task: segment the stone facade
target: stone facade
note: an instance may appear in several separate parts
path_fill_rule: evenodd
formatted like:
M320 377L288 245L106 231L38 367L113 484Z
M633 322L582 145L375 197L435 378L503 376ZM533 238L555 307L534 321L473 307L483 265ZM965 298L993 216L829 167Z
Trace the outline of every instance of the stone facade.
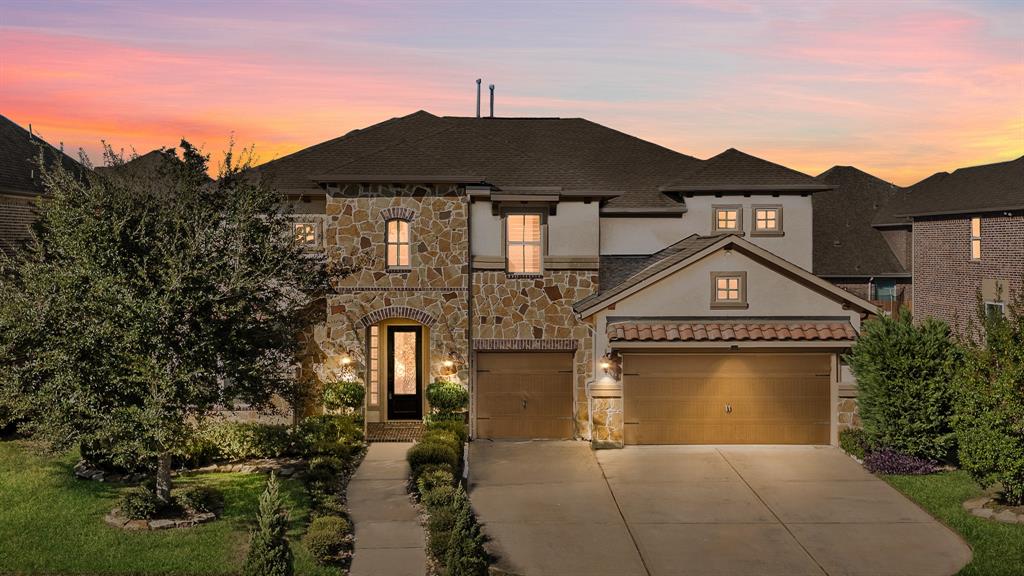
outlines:
M353 185L329 191L322 220L321 245L327 256L332 273L332 292L323 303L325 320L314 327L306 339L307 356L302 368L305 377L323 382L352 375L367 383L368 326L396 317L412 320L428 327L430 355L424 381L453 376L440 363L450 357L457 361L454 376L464 383L469 383L468 289L469 285L467 200L464 193L456 186L412 185ZM388 218L401 218L410 222L411 250L410 266L399 271L388 271L385 258L385 229ZM351 357L351 364L343 366L341 359Z
M916 316L922 319L929 316L949 322L955 331L964 333L977 316L977 295L982 291L985 280L998 280L1004 283L1004 300L1008 300L1013 292L1024 290L1024 214L1018 213L1008 216L1004 214L981 215L982 237L981 260L970 260L970 215L915 219L913 227L914 243L914 301Z
M841 392L837 404L837 433L847 429L861 427L861 420L859 414L859 407L856 396L856 391L851 394L845 395Z
M509 350L566 350L565 340L577 341L574 354L575 382L574 402L577 437L590 438L589 415L586 385L592 374L593 358L591 328L577 319L572 309L572 304L596 291L598 279L596 270L547 270L543 275L534 277L512 277L502 270L475 270L473 274L473 339L481 348L494 349L491 345L494 341L510 340Z

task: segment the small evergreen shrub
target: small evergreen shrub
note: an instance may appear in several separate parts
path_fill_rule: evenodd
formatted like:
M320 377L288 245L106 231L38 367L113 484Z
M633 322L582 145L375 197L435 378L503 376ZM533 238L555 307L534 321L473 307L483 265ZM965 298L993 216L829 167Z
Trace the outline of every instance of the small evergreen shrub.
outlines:
M451 541L451 533L456 521L456 509L448 505L432 509L429 514L427 529L428 540L427 544L430 555L438 561L443 562L447 554L448 547Z
M936 462L890 450L884 449L868 453L864 458L864 467L872 473L895 475L919 475L932 474L940 469Z
M257 528L251 533L250 545L243 570L243 576L293 576L293 557L286 535L288 516L279 493L279 486L275 476L272 473L268 479L267 486L260 498L257 519Z
M326 473L335 476L341 474L345 468L344 462L339 458L332 456L318 456L311 459L309 463L309 473Z
M453 506L457 499L458 491L456 487L452 485L440 485L429 491L422 494L421 501L429 511Z
M337 381L324 384L322 402L325 408L329 410L337 410L346 409L352 411L358 411L363 405L366 390L362 383L357 381Z
M211 512L222 509L224 504L224 498L222 493L215 488L207 486L189 486L175 491L174 496L176 503L183 509L191 513Z
M428 431L437 430L443 430L454 434L458 439L460 444L465 444L468 440L468 429L464 422L460 419L449 420L438 420L434 419L429 422L426 427Z
M161 510L162 504L153 491L143 486L139 486L127 490L120 498L118 505L125 517L135 520L146 520L156 517Z
M863 460L866 454L869 450L869 445L867 435L863 429L859 428L850 428L842 430L839 434L839 442L842 449L849 454Z
M460 383L444 380L437 380L428 385L427 390L427 398L431 408L441 415L449 415L461 410L467 406L469 401L469 392L467 388Z
M180 456L180 463L189 467L201 466L212 462L281 457L289 451L291 440L288 427L284 425L222 421L214 421L203 424Z
M309 457L317 455L330 455L346 460L351 459L362 449L363 437L362 427L356 424L350 416L331 415L305 417L297 426L294 437L293 449L296 453Z
M1010 314L1007 318L1001 314L985 314L983 307L979 305L980 334L964 344L964 361L955 379L956 405L954 422L959 446L960 466L985 488L1001 483L1001 500L1008 505L1024 505L1024 294L1018 294L1009 308Z
M484 547L485 539L473 514L468 497L460 486L458 492L454 506L455 522L450 534L449 543L444 562L447 576L488 576L489 559Z
M325 564L338 561L347 544L346 536L350 529L348 521L340 516L322 516L314 519L310 525L305 536L304 541L311 554L321 563Z
M455 479L451 471L441 467L425 467L421 472L417 479L417 486L418 492L422 495L430 492L440 486L453 486L455 483Z
M902 310L894 317L882 317L865 321L860 336L847 358L857 379L859 408L865 434L871 446L931 460L948 460L955 450L955 435L951 427L952 405L951 381L958 361L957 350L951 339L947 324L929 318L916 327L908 311Z
M413 445L407 452L407 459L412 471L414 479L418 477L425 465L446 465L451 469L456 471L459 467L461 455L458 450L449 443L437 441L420 441Z

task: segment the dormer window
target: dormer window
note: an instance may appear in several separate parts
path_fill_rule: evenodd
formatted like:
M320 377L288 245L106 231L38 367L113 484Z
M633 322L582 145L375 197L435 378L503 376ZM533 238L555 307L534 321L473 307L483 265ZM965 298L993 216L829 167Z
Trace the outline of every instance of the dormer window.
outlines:
M972 260L981 260L981 217L973 217L970 221L970 254Z
M402 219L391 219L386 221L386 267L389 269L407 269L411 267L411 260L410 249L411 245L410 230L410 225L409 221Z
M753 230L752 235L761 236L765 236L782 235L783 231L782 220L782 206L778 205L765 205L763 206L753 206Z
M712 230L715 232L738 232L742 231L742 206L713 206L713 213Z
M301 222L294 222L292 226L293 228L293 233L296 243L304 247L312 247L316 246L318 242L317 233L317 227L315 223Z
M506 265L508 274L542 274L543 234L542 213L510 213L505 216Z

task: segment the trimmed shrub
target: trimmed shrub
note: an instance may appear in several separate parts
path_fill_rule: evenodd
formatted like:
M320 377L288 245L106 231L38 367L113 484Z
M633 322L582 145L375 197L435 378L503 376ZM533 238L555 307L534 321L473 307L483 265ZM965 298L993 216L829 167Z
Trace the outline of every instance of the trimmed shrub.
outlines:
M200 512L211 512L222 509L224 504L224 498L222 493L218 490L212 487L206 486L189 486L176 491L174 497L177 504L186 511L193 513Z
M125 517L135 520L144 520L154 518L161 510L162 504L153 491L143 486L139 486L127 490L120 498L118 505Z
M291 442L288 426L257 423L245 423L225 421L212 421L202 425L181 455L182 464L189 466L199 466L218 461L234 461L251 459L280 457L288 452Z
M866 469L873 473L896 475L921 475L930 474L938 471L939 467L936 462L884 449L868 453L864 458L864 465Z
M363 407L366 390L363 384L357 381L336 381L327 383L324 386L322 397L322 402L325 408L329 410L336 410L345 409L356 411Z
M447 576L487 576L488 572L489 559L484 547L485 539L473 514L468 497L460 486L458 492L454 506L455 522L450 534L448 547L444 562Z
M275 475L271 474L268 479L267 486L260 498L257 518L258 526L251 534L250 545L243 570L243 576L293 576L293 556L286 537L288 516L279 493L279 487Z
M458 493L457 488L453 485L443 485L441 486L436 486L433 490L423 493L421 501L426 508L430 511L443 508L450 507L455 503Z
M427 398L431 408L439 414L445 415L449 415L461 410L467 406L469 401L469 392L467 388L460 383L444 380L437 380L428 385L427 390Z
M461 456L458 448L454 447L449 443L435 440L436 441L420 441L413 445L407 452L407 459L412 471L414 479L418 477L425 465L446 465L452 470L458 470Z
M428 493L440 486L453 486L455 483L455 478L451 471L442 467L424 467L417 479L417 489L421 495Z
M306 456L323 455L332 455L347 461L362 449L363 436L362 427L356 424L351 417L336 415L321 415L304 418L296 427L293 444L293 451Z
M955 435L951 426L952 396L949 384L953 376L958 359L957 349L950 339L949 329L946 324L929 318L916 327L909 312L902 310L894 317L882 317L865 321L860 337L847 357L858 383L858 403L864 431L871 446L931 460L945 460L951 457L955 449Z
M304 538L304 542L311 553L320 563L329 563L338 561L347 544L346 536L350 529L348 521L340 516L322 516L314 519L310 525Z
M867 435L863 429L859 428L850 428L842 430L839 434L839 442L842 449L849 454L863 460L866 454L869 450L869 444Z
M320 473L322 472L335 476L340 474L345 470L345 464L341 459L333 456L318 456L311 459L309 463L309 473Z
M1024 294L1018 294L1010 308L1010 316L984 313L983 307L979 306L980 334L964 344L964 361L957 375L954 386L956 393L954 425L958 439L960 466L985 488L998 484L1002 485L1001 501L1010 505L1024 505Z
M443 430L454 434L458 439L460 444L465 444L468 440L468 428L460 417L459 419L447 420L431 420L426 427L428 431L437 430Z
M451 533L456 521L456 510L449 505L430 510L427 528L427 544L430 555L438 561L444 562L451 539Z

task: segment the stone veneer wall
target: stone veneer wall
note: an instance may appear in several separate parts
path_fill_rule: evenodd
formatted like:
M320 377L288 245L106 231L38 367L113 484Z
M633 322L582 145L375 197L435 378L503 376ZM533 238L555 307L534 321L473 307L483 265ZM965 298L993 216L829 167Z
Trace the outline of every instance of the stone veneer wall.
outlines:
M464 383L469 383L468 316L468 204L465 196L456 186L408 185L348 185L328 194L322 233L322 245L333 268L332 292L325 300L325 321L316 325L304 340L308 354L301 369L321 382L339 378L347 370L339 362L346 352L351 351L353 362L349 369L361 380L366 380L366 326L385 318L400 317L417 320L430 327L430 350L428 382L444 374L440 362L450 354L460 361L456 375ZM396 215L411 219L411 265L407 272L387 271L385 264L385 218Z
M837 432L841 432L846 429L861 427L861 420L859 414L859 407L857 399L857 390L855 386L841 386L839 392L837 404Z
M915 219L913 226L914 270L914 299L915 317L921 319L929 316L949 322L955 331L963 332L976 317L977 297L984 279L1002 280L1008 284L1004 289L1004 300L1008 300L1014 292L1024 290L1024 214L1010 215L981 215L982 237L982 257L979 261L970 260L970 215Z
M523 349L521 341L537 340L534 350L563 348L561 341L547 347L544 341L572 339L578 342L574 358L575 386L575 415L577 436L584 439L590 436L589 413L586 389L586 382L592 378L593 354L593 340L589 326L577 320L572 309L573 303L593 293L597 288L597 270L546 270L542 277L514 277L501 270L474 270L473 275L473 340L490 340L495 339L518 340L517 345L508 349Z

